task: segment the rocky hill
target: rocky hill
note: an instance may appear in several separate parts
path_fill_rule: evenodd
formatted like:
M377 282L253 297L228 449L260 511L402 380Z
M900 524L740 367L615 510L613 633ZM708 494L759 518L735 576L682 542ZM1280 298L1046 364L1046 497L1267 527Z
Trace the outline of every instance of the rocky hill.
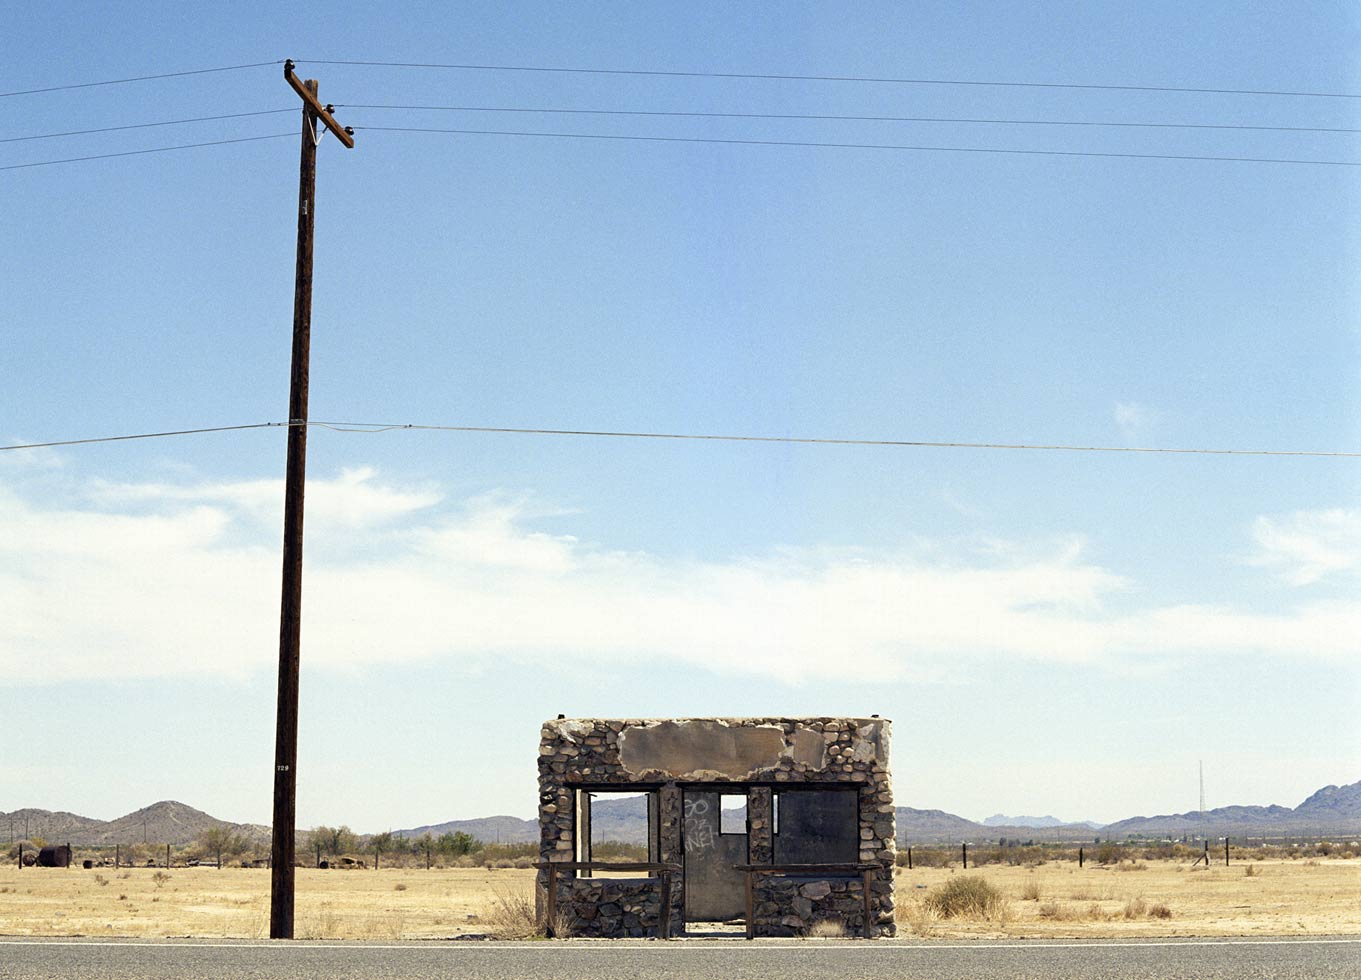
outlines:
M427 833L434 837L449 833L466 833L484 842L519 843L539 840L539 831L537 821L518 818L506 815L498 815L490 817L448 821L441 823L394 831L395 836L417 838Z
M270 828L259 825L230 823L176 801L161 801L111 821L103 821L70 813L28 808L0 814L0 828L6 831L13 827L15 840L24 837L42 837L50 842L89 846L142 843L185 845L191 843L210 827L228 827L256 842L269 841Z
M1101 836L1116 839L1134 836L1161 837L1189 834L1208 836L1347 833L1355 834L1361 831L1361 781L1341 787L1331 785L1318 790L1295 808L1279 806L1228 806L1205 811L1203 815L1195 811L1126 819L1103 827Z

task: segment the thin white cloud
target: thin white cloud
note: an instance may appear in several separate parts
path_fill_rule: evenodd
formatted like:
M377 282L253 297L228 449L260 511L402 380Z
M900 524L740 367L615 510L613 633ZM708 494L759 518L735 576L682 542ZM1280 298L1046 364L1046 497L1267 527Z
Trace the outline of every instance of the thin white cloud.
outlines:
M435 489L386 486L368 469L308 482L309 534L344 539L356 547L309 551L304 600L304 659L310 666L337 669L427 661L548 661L596 666L643 661L687 665L722 673L758 673L821 682L849 676L890 678L936 672L945 664L1001 660L1131 665L1147 660L1246 651L1293 657L1348 658L1361 631L1361 602L1314 602L1280 614L1201 604L1127 610L1133 583L1092 561L1077 537L1047 543L995 541L971 549L938 540L901 552L781 550L762 556L700 561L616 551L531 527L540 514L525 497L487 496L450 506ZM4 682L190 674L239 676L272 668L276 658L281 490L276 480L231 483L102 485L60 507L0 485L0 675Z
M1254 527L1254 535L1259 551L1250 562L1274 570L1282 580L1296 586L1306 586L1343 573L1354 574L1361 565L1361 511L1350 509L1327 509L1295 512L1284 517L1259 516Z
M353 528L383 524L416 511L432 507L442 501L442 495L428 488L399 489L376 482L372 467L345 468L335 480L308 480L306 488L306 513L323 527ZM254 520L280 524L284 482L273 478L238 482L117 484L104 481L95 481L87 492L90 501L102 505L193 503L219 507L226 511L250 516Z
M1128 402L1116 402L1113 412L1114 421L1124 440L1128 443L1139 442L1147 437L1156 419L1155 414L1146 406L1134 401Z

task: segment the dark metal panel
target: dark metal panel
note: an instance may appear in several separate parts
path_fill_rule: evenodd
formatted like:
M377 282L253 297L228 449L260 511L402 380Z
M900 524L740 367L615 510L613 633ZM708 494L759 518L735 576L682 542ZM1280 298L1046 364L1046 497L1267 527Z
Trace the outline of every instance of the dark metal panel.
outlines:
M778 865L793 864L830 864L855 862L859 855L858 793L852 790L808 789L777 790L779 801L779 830L774 839L774 863Z
M734 867L747 861L747 834L721 834L720 829L720 791L685 789L683 827L685 874L685 921L724 921L740 918L744 912L744 875Z

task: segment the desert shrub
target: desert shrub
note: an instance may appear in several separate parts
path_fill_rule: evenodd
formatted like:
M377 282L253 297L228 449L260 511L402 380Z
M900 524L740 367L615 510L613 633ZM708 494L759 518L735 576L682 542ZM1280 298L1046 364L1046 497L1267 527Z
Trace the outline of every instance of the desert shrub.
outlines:
M1141 861L1128 861L1122 860L1115 868L1119 871L1143 871L1147 870L1147 864Z
M1244 871L1245 877L1251 877L1258 876L1260 873L1253 864L1250 864L1245 867Z
M606 841L592 841L591 846L591 855L593 860L600 861L637 861L644 862L648 860L647 845L608 840ZM538 844L532 844L533 853L538 854Z
M404 891L408 889L408 887L405 883L399 882L394 885L394 891Z
M923 938L931 936L939 919L938 915L922 901L900 902L895 909L895 919L900 923L905 923L909 925L913 934Z
M1148 909L1147 904L1143 897L1137 897L1126 902L1123 911L1124 919L1131 920L1142 917L1147 913Z
M1041 890L1038 882L1032 880L1027 882L1023 887L1021 896L1023 900L1030 901L1038 901L1041 896Z
M1117 864L1123 859L1123 849L1118 845L1109 841L1100 844L1097 850L1096 857L1097 862L1103 865Z
M490 934L499 939L523 939L543 935L537 920L533 898L524 895L499 891L477 915L478 920L487 926Z
M1038 845L1012 843L1005 846L999 846L987 851L979 851L977 857L970 853L970 864L982 865L991 863L1012 866L1037 866L1045 864L1051 855L1046 848Z
M846 938L847 932L845 925L842 921L833 919L822 919L813 923L808 930L808 936L816 938Z
M520 857L528 857L537 858L539 851L539 846L537 842L520 842L518 843L494 843L484 845L481 849L490 860L501 859L514 859ZM600 849L609 845L595 844L593 851L593 857L598 860L608 859L601 856Z
M1008 907L1007 901L1000 891L980 876L960 876L929 892L922 904L941 918L981 918L992 920L1005 917Z
M1156 903L1148 909L1149 918L1168 919L1172 917L1172 913L1169 907L1163 903Z
M534 897L510 892L499 892L477 915L477 920L486 926L493 937L501 939L520 939L543 938L546 932L537 917ZM569 914L559 907L554 917L553 931L556 938L570 938L574 931L574 921Z
M923 867L946 868L954 865L955 859L959 857L959 851L955 849L937 848L919 848L913 847L913 867Z

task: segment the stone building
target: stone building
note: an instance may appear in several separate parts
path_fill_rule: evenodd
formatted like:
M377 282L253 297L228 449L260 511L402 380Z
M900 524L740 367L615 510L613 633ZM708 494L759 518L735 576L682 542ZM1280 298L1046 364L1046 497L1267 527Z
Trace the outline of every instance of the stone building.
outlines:
M890 721L877 718L557 719L543 724L539 754L540 899L574 934L594 936L655 936L662 933L662 903L667 901L668 932L674 936L703 923L745 920L749 936L800 936L822 920L840 924L848 935L893 936L894 811L889 770ZM613 877L592 858L592 801L622 793L645 796L650 877Z

